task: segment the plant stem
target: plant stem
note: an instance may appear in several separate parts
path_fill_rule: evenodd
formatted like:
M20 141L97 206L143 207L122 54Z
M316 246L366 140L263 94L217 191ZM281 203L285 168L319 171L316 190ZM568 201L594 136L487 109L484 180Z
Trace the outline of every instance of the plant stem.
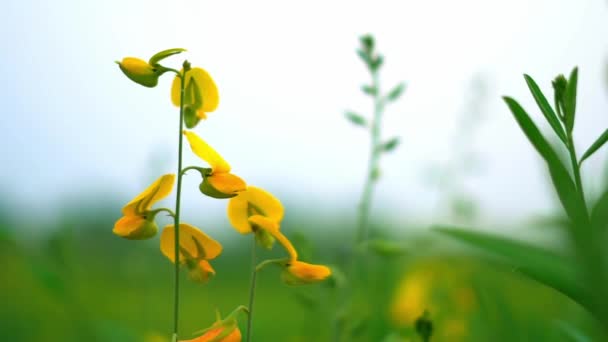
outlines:
M252 270L250 287L249 302L248 306L249 314L248 312L247 331L247 336L246 341L249 342L251 341L252 329L252 325L254 309L254 304L256 284L257 272L256 247L256 240L254 235L253 240L251 256L252 262L251 264Z
M380 140L381 118L383 109L383 105L380 93L379 75L377 71L372 71L372 86L375 90L374 99L374 113L371 130L371 152L368 167L367 176L359 206L358 228L357 235L357 244L367 241L369 234L369 216L371 207L374 183L377 177L379 157L381 152L379 148L380 144Z
M180 97L180 114L178 136L179 136L178 151L178 162L177 181L176 202L175 206L174 227L175 225L174 233L175 244L174 247L175 253L174 257L175 263L174 290L174 321L173 338L177 341L178 333L179 299L179 269L180 265L179 258L179 244L180 210L182 175L182 155L183 135L182 131L184 118L184 107L183 103L185 92L186 70L181 76Z
M588 217L589 216L585 198L584 192L580 170L580 166L578 162L577 156L573 140L573 136L571 132L567 132L568 149L572 165L573 173L578 194L582 202L585 211L585 215Z

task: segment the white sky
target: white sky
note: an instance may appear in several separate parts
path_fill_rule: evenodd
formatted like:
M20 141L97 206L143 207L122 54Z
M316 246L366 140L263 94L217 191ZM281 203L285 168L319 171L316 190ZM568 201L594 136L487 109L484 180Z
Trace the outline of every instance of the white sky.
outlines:
M382 160L383 178L377 189L376 215L387 213L397 220L414 219L430 223L436 218L436 192L424 184L424 174L430 164L449 160L457 117L464 111L472 78L481 73L489 84L485 118L474 146L485 163L484 172L466 185L477 196L487 217L510 220L549 210L554 205L542 165L501 100L499 95L514 95L540 124L541 117L527 89L521 73L530 73L548 93L551 79L559 73L568 73L574 65L580 66L578 119L575 133L581 153L608 125L608 92L605 86L608 60L608 3L599 0L433 1L117 1L62 1L8 0L0 14L0 70L5 80L1 90L0 189L16 204L49 211L59 200L87 190L122 189L116 196L127 201L161 173L174 172L177 114L168 97L170 77L164 78L156 89L145 89L127 80L113 62L125 56L139 56L145 59L158 50L174 47L188 48L187 59L211 72L220 89L220 107L196 131L215 147L249 183L259 185L303 206L289 209L314 215L328 215L335 209L355 210L367 163L368 137L343 119L346 108L368 113L372 104L359 92L360 85L369 79L355 52L360 34L374 33L380 50L386 57L382 80L386 88L402 80L409 84L403 98L386 112L385 137L400 135L403 142L398 151ZM188 207L223 214L223 203L202 199L196 193L197 180L193 176L186 181ZM586 166L584 172L590 186L598 184L605 152ZM199 162L186 153L188 163Z

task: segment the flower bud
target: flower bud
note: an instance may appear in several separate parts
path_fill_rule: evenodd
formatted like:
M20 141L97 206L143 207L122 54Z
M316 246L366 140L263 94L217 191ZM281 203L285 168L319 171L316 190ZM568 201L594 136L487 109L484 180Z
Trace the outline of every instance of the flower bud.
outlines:
M156 86L158 82L158 79L161 73L155 68L143 60L137 58L131 57L126 57L121 62L117 62L121 70L128 78L137 83L143 86L152 88Z
M116 222L113 231L113 233L121 237L132 240L141 240L153 237L158 232L158 228L154 220L154 214L149 217L145 218L141 216L124 216Z
M311 264L299 261L294 261L287 265L282 274L282 280L289 285L299 285L310 284L322 281L328 278L331 274L331 270L327 266Z
M215 173L204 177L203 181L200 185L199 188L202 193L213 198L221 199L230 198L236 196L238 192L246 190L246 183L239 177L230 173Z

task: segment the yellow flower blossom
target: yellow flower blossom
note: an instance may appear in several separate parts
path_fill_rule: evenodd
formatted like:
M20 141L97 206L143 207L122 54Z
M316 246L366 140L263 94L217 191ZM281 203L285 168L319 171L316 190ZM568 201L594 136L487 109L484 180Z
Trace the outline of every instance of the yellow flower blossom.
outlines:
M289 259L285 264L285 269L282 275L283 281L290 285L299 285L315 283L327 279L331 274L330 268L324 265L319 265L298 261L298 256L297 252L290 241L279 231L279 224L275 221L261 215L254 215L249 218L249 222L256 227L268 232L271 235L283 246L289 255Z
M157 70L157 69L145 61L138 58L132 57L125 57L121 62L117 62L121 70L128 78L137 83L144 86L149 87L154 87L157 85L159 77L162 73Z
M309 263L298 261L297 260L289 263L286 267L285 271L282 276L285 282L290 285L298 285L314 283L322 281L328 278L331 274L330 268L324 265L309 264Z
M216 151L197 135L191 131L184 131L184 134L187 138L193 152L199 157L208 163L211 168L203 177L203 181L200 186L201 192L211 197L218 198L228 198L236 196L240 192L246 190L246 183L239 177L230 173L231 167Z
M218 327L208 331L202 335L194 339L188 340L183 340L180 342L242 342L242 336L240 331L238 327L234 328L231 332L225 335L227 328L223 327ZM224 335L226 336L219 337Z
M199 119L205 119L208 112L213 112L217 107L219 103L219 93L216 84L209 74L203 68L193 68L186 73L186 81L185 88L188 92L185 97L184 105L193 107ZM180 107L180 102L181 78L176 76L173 82L171 90L171 98L174 105ZM192 78L194 79L196 86L190 86ZM190 92L198 92L195 94L190 94ZM197 97L201 101L196 101ZM180 71L183 75L183 70Z
M215 271L208 261L214 259L221 253L222 249L221 244L207 235L197 228L186 223L180 223L179 240L180 251L179 256L180 263L186 265L189 271L189 275L192 280L203 283L207 282L211 276L215 275ZM175 263L175 229L174 225L169 225L164 228L160 238L160 247L161 251L171 262Z
M158 201L166 197L171 192L175 178L175 174L167 174L162 176L158 179L144 191L128 203L122 210L123 216L114 225L113 233L119 236L129 239L146 239L155 235L158 229L154 220L155 214L150 212L152 205Z
M255 215L260 215L277 223L281 221L284 215L284 209L280 201L270 193L260 188L252 186L248 186L246 191L241 192L235 197L231 198L228 204L227 212L230 223L240 234L247 234L253 232L253 228L249 218Z

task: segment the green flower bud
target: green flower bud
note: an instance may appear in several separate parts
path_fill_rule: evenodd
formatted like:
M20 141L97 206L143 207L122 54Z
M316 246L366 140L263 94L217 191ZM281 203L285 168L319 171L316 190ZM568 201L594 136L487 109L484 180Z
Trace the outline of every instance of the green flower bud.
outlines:
M140 59L132 57L126 57L120 62L116 62L121 70L128 78L137 83L143 86L151 88L156 86L158 82L158 78L163 73L158 70L146 62Z

